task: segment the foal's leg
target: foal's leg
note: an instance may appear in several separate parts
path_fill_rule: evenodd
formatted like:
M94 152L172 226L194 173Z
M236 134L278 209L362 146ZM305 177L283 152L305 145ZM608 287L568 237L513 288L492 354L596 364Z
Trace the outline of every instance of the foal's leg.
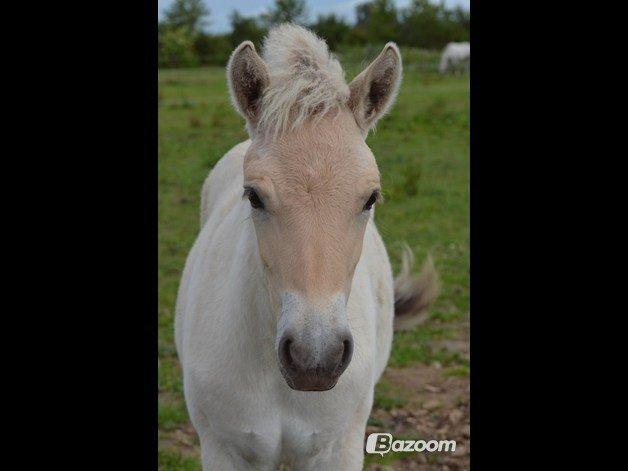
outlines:
M216 469L225 469L223 470L237 469L232 459L227 452L215 443L211 438L206 436L204 437L200 437L202 464L203 471L207 471Z
M275 471L276 466L266 461L262 461L252 453L244 453L240 452L234 448L229 449L222 446L211 436L200 437L201 446L202 462L203 471L254 471Z
M366 425L371 412L374 396L374 387L356 411L352 422L347 429L339 448L337 456L338 470L362 470L364 461L364 445Z
M364 455L364 435L368 418L370 413L372 402L372 395L370 400L366 401L357 411L353 421L347 428L342 437L333 447L333 451L329 457L328 462L323 464L319 463L311 469L331 471L360 471L363 469ZM294 468L299 470L302 468Z
M365 423L363 425L348 431L347 436L339 453L339 463L338 470L344 470L354 471L362 470L364 459L364 439Z
M200 439L203 471L224 470L238 470L249 469L242 466L242 463L237 462L224 447L220 446L214 438L210 436L201 436Z
M364 431L360 429L349 428L340 440L332 444L327 448L322 450L314 456L299 456L289 463L289 469L296 471L361 471L363 463L363 435Z

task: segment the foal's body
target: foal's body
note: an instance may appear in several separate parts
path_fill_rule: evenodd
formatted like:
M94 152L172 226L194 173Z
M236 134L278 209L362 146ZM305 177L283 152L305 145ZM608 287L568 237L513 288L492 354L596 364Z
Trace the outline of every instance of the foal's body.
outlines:
M341 67L320 38L294 24L273 28L264 42L263 60L251 42L243 42L234 52L226 69L233 104L245 119L251 139L236 146L213 168L202 189L201 230L186 263L177 301L176 344L184 375L185 396L190 416L201 442L204 471L240 469L273 470L282 462L297 470L357 470L362 468L364 434L373 399L374 386L387 364L392 340L393 316L421 309L432 291L404 276L393 283L388 255L373 220L373 205L381 199L381 182L376 160L364 140L369 131L391 106L401 81L401 57L396 46L389 42L377 58L348 85Z
M334 470L362 469L364 431L372 404L374 386L387 364L392 337L393 307L393 282L387 253L372 217L367 224L362 254L355 271L347 308L355 345L353 359L332 390L321 392L304 392L291 390L276 366L274 345L276 322L264 284L261 262L247 201L242 199L243 159L250 140L236 146L221 159L211 172L203 186L202 228L185 268L177 308L177 348L185 370L184 387L191 418L200 436L203 460L207 469L275 469L279 463L287 463L297 470L317 469Z

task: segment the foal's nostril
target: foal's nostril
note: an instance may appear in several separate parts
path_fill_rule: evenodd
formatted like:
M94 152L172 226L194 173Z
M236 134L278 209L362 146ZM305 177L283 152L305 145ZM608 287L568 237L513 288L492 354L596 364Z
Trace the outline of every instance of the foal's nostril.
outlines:
M294 366L294 361L290 352L292 344L292 339L288 337L283 339L280 344L279 348L280 358L285 368L289 368Z
M347 367L351 360L353 351L353 342L351 338L348 338L343 341L343 351L341 359L337 367L337 372L342 373L346 367Z
M343 342L344 348L343 354L341 362L341 368L349 363L351 359L353 350L353 344L352 340L348 339Z

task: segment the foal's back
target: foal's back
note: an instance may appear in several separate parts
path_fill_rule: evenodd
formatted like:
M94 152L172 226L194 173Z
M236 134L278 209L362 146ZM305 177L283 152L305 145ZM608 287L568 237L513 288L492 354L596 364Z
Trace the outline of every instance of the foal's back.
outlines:
M205 180L202 188L201 197L200 220L201 229L210 216L212 212L218 209L223 212L229 210L237 201L236 197L241 196L242 192L243 170L243 162L246 151L250 145L251 141L247 140L237 145L221 158L211 171Z

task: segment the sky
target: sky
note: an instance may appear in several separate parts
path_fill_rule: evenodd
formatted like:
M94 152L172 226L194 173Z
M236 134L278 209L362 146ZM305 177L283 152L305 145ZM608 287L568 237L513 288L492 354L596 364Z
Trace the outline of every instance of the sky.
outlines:
M215 33L222 33L230 31L230 24L229 17L233 10L237 10L245 16L256 16L265 11L274 4L274 0L203 0L210 10L208 31ZM309 19L314 20L320 14L336 13L352 23L355 19L355 6L367 0L311 0L307 2L308 7ZM470 0L445 0L446 5L450 7L459 5L469 10ZM174 0L158 0L159 19L162 19L163 11L171 5ZM398 8L407 6L412 0L397 0L395 3Z

